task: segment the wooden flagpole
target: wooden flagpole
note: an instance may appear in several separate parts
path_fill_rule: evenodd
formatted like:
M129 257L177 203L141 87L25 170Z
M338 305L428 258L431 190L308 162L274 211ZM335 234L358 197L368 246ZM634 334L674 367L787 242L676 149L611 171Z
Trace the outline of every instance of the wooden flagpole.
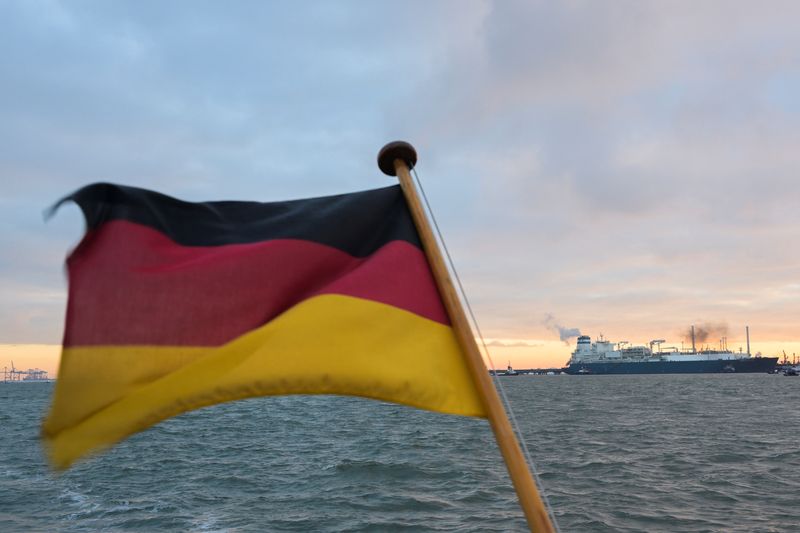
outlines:
M503 457L531 531L539 533L550 533L555 531L505 411L480 353L459 297L428 220L410 173L417 160L416 150L409 143L397 141L388 144L381 149L378 156L378 166L385 174L398 177L446 309L476 387L483 400L490 424Z

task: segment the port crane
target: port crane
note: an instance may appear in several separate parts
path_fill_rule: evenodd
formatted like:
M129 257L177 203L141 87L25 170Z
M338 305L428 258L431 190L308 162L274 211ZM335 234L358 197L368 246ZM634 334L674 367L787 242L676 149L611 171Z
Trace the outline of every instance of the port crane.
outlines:
M3 382L34 381L49 381L47 371L39 369L17 370L12 359L11 364L11 370L8 370L8 367L4 367L3 378Z

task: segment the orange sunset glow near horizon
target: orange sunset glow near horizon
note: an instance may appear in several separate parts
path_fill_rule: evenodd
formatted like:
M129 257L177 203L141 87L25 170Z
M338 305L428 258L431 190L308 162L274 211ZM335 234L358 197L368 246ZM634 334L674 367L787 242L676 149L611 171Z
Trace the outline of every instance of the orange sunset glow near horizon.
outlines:
M574 339L568 344L560 341L529 339L486 339L490 356L495 368L504 369L509 364L518 369L541 368L561 368L565 365L575 347ZM61 345L33 344L26 345L14 344L0 344L0 367L11 369L12 362L17 370L39 369L47 371L50 378L57 377L61 353ZM763 340L755 341L751 338L751 354L759 353L766 357L778 357L783 361L784 353L790 362L800 356L800 341L788 340ZM745 350L745 340L728 336L728 348L734 351ZM487 368L491 368L490 358L484 357ZM623 339L607 337L616 342ZM712 348L717 345L711 341ZM649 341L639 341L644 344Z

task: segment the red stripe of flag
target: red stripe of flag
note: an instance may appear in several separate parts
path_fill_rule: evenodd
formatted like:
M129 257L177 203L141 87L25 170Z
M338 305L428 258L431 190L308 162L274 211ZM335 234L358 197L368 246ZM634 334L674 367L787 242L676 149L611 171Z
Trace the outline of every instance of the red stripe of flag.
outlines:
M203 247L181 246L152 228L118 219L90 231L68 260L70 294L64 345L167 345L212 346L220 345L264 324L296 303L318 294L342 294L386 303L444 324L449 324L423 251L404 241L391 241L366 258L356 258L336 248L303 240L272 240L253 243Z

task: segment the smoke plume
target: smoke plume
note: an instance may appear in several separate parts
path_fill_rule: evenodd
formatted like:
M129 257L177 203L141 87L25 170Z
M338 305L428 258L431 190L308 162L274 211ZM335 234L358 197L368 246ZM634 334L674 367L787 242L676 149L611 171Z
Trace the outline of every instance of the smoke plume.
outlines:
M699 345L704 343L710 340L715 341L722 337L726 337L728 333L728 326L724 323L703 323L703 324L694 324L695 334L695 342ZM691 342L692 338L692 330L690 326L685 331L683 335L685 342Z
M579 328L570 328L562 326L553 315L548 313L543 320L543 324L550 330L558 333L560 340L567 344L569 343L569 339L580 336L581 334Z

